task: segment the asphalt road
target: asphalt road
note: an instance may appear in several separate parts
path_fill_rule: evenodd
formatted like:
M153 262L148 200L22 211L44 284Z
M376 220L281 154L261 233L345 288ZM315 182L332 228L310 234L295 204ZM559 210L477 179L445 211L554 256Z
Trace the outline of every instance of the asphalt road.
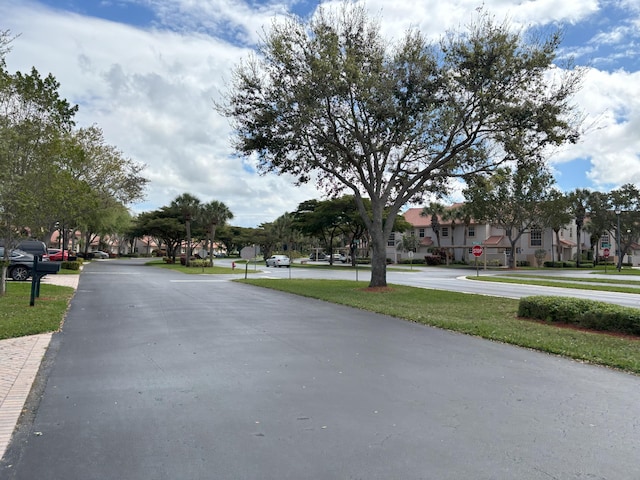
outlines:
M41 391L31 397L26 417L0 465L0 478L9 480L264 479L435 479L511 480L588 479L637 480L640 476L640 378L523 349L405 322L389 317L227 281L225 277L187 276L143 266L136 261L91 262L83 273L62 333L56 334L40 379ZM272 269L268 275L296 274L296 270Z

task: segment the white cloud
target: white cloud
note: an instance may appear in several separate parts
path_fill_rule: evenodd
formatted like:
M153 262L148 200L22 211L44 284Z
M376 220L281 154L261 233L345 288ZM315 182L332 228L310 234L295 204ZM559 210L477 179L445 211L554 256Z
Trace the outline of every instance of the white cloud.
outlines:
M50 72L61 82L61 95L81 106L77 119L80 126L96 124L105 131L105 138L128 156L149 166L145 173L151 181L147 199L135 210L150 210L167 204L176 196L187 191L205 200L222 200L235 214L234 225L253 226L272 220L318 194L312 186L296 188L289 177L256 176L254 159L239 159L232 154L229 123L213 110L213 101L225 90L232 68L258 40L263 29L290 10L295 0L259 4L234 0L144 0L157 14L156 28L139 28L53 10L27 0L3 0L0 4L1 27L23 35L15 41L7 60L9 69L27 71L34 65L43 76ZM579 144L563 150L554 161L559 163L574 158L591 158L590 177L595 185L615 185L640 180L639 141L640 72L607 72L591 69L577 101L596 125ZM498 18L507 15L515 25L573 24L594 16L601 6L596 0L541 0L524 2L512 0L395 1L369 0L367 9L382 16L384 35L398 37L412 25L437 38L446 30L464 25L481 5ZM638 38L638 22L632 30L621 32ZM582 46L594 54L597 43ZM636 7L635 0L624 0Z
M471 18L481 9L493 15L498 19L507 18L515 26L545 25L551 23L575 23L597 12L599 8L598 0L576 0L559 2L555 0L522 1L506 0L464 0L436 1L403 1L389 2L385 0L369 0L364 2L371 13L383 15L382 32L389 37L399 37L409 28L416 27L435 40L448 30L466 27ZM340 0L324 3L336 5Z
M206 201L214 199L223 201L235 215L234 224L252 226L275 219L286 211L292 211L301 201L318 196L313 187L293 188L290 178L270 176L261 177L244 170L242 160L233 156L229 140L230 128L227 120L214 111L213 103L224 89L233 65L249 51L201 34L139 29L111 22L53 11L30 4L15 3L9 7L0 7L0 13L13 33L23 32L7 59L9 69L27 71L34 65L42 75L52 72L61 85L61 94L70 101L81 105L77 118L79 126L97 125L103 129L107 142L116 146L127 156L148 166L144 173L151 181L146 202L133 207L137 210L147 210L166 205L179 194L189 192Z
M585 134L577 145L564 148L562 152L553 160L557 162L565 162L577 158L590 159L591 167L587 174L597 188L617 187L625 183L633 183L640 184L640 112L640 72L628 72L621 70L608 73L591 68L586 75L583 88L576 97L576 101L585 114Z

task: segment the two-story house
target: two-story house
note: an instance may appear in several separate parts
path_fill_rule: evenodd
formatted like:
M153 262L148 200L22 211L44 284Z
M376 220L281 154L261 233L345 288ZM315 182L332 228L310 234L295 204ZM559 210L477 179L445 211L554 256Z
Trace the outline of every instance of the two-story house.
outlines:
M480 260L499 265L507 265L512 246L508 233L498 226L470 219L466 222L461 220L451 220L440 214L437 220L437 232L433 230L431 215L422 216L423 208L411 208L404 212L404 219L414 227L408 232L395 232L389 240L387 247L387 257L395 261L408 258L410 253L401 250L402 235L410 235L416 237L418 247L413 255L421 258L429 254L433 247L439 247L446 250L451 261L469 262L473 260L472 247L480 244L485 252ZM575 221L559 231L558 235L550 228L534 228L526 230L514 244L516 261L528 261L532 266L536 264L536 251L545 250L544 261L559 260L574 260L578 251ZM589 235L583 232L580 241L583 253L591 249ZM458 208L462 204L454 204L446 209Z

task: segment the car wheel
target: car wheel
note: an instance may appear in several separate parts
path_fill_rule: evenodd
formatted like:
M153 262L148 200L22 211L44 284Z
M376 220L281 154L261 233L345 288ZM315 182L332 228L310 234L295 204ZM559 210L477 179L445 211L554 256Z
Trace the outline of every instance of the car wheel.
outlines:
M17 266L12 269L10 274L11 278L15 281L25 281L29 278L30 274L30 270L27 268L23 266Z

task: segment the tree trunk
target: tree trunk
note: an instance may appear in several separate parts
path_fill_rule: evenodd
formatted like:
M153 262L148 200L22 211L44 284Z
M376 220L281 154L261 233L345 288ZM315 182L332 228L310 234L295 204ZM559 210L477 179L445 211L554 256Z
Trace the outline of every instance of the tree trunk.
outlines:
M0 297L2 297L6 295L6 286L7 274L8 270L7 266L3 265L1 269L0 278Z
M561 249L559 230L555 230L556 240L556 252L558 261L562 262L562 247ZM554 263L555 263L555 259L552 259Z
M515 269L516 267L516 244L520 236L517 237L512 239L508 237L509 240L511 245L511 250L508 261L509 261L509 268L511 269Z
M581 259L581 233L583 224L583 220L579 219L576 219L576 234L577 246L576 267L580 269Z
M188 268L190 266L191 246L191 229L190 220L187 220L186 223L187 246L187 250L185 260L185 264Z
M386 239L381 229L375 229L371 239L372 243L371 277L369 287L370 288L383 287L387 287L386 276L386 270L387 266L386 261Z

